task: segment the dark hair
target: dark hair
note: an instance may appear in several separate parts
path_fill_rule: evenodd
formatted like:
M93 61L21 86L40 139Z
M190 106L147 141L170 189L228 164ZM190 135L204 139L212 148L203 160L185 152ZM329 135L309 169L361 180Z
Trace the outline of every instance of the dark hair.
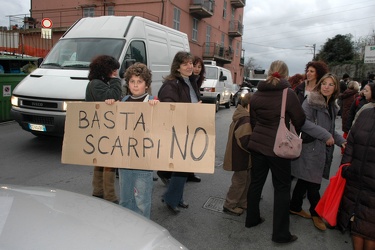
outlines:
M370 88L371 92L371 102L375 102L375 84L374 82L370 82L367 84Z
M126 71L124 75L125 81L128 82L132 76L138 76L144 80L146 84L147 87L150 87L152 80L152 74L145 64L137 62L129 67Z
M301 82L302 81L304 80L304 76L301 74L296 74L292 76L288 79L288 80L290 84L292 89L295 89Z
M371 73L370 75L369 73L369 78L370 80L374 80L375 74Z
M315 87L314 90L319 92L320 94L321 92L321 86L325 79L330 78L332 79L335 85L335 89L332 95L332 97L330 101L333 101L337 99L340 93L340 86L339 81L336 75L330 73L326 73L328 74L323 75Z
M342 78L343 79L350 78L350 76L346 73L345 73Z
M176 53L172 62L171 67L170 73L165 79L169 80L173 80L177 78L177 77L181 77L181 75L179 71L177 70L179 69L181 64L191 61L192 63L193 59L193 55L188 52L184 51L180 51Z
M89 71L88 78L90 81L94 79L99 79L104 81L105 82L109 81L111 75L112 75L113 71L119 69L120 65L119 63L114 57L106 55L99 55L93 59L89 66Z
M328 67L326 63L322 61L311 61L309 62L308 62L305 68L305 73L307 73L309 67L313 67L316 71L317 77L317 82L319 82L322 77L327 73L328 73Z
M193 64L194 66L198 63L202 64L201 65L201 71L197 80L197 85L199 89L202 84L204 80L205 76L205 66L202 59L200 57L196 56L195 56L193 60Z
M241 106L245 108L246 108L249 103L250 105L250 101L253 93L250 92L246 94L245 95L241 100Z

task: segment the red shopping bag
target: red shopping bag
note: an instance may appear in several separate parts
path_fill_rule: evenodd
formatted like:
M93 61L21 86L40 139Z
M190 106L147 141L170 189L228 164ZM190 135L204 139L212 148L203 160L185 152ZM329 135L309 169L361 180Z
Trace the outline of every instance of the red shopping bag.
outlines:
M345 163L340 166L335 176L330 178L330 182L321 198L316 207L315 210L319 215L322 218L331 226L336 226L336 219L339 207L346 183L346 179L341 176L342 168L346 166L350 165L350 163Z

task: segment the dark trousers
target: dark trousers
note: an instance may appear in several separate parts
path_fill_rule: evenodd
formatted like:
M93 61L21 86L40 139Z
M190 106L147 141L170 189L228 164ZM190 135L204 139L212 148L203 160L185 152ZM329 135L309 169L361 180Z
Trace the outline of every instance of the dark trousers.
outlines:
M275 157L266 156L258 153L252 152L251 155L252 164L251 175L251 182L248 193L247 202L247 209L246 226L252 226L258 224L260 220L260 211L259 204L263 187L266 181L269 170L271 170L274 189L273 225L273 231L272 240L277 241L286 241L290 240L291 236L289 229L289 209L291 181L291 160Z
M303 198L304 195L307 191L307 197L310 203L310 207L309 211L312 216L318 216L318 215L315 210L315 208L320 199L320 195L319 191L321 186L321 184L314 183L307 181L299 179L298 179L293 192L292 197L290 204L290 210L298 212L302 210Z

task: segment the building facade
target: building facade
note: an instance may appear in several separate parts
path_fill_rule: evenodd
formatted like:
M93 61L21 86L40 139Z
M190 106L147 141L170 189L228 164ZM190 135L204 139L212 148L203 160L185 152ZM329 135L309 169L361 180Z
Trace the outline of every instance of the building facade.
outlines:
M211 60L216 61L216 65L224 67L231 71L234 82L238 84L242 83L244 72L243 68L244 62L244 52L242 48L243 24L243 11L247 0L134 0L71 0L57 1L31 0L31 13L30 17L25 17L22 32L40 32L41 22L44 18L48 18L53 22L52 31L52 43L55 43L61 36L74 22L83 17L90 17L106 15L114 15L119 16L134 15L141 16L148 19L183 32L188 35L190 45L191 53L205 60Z

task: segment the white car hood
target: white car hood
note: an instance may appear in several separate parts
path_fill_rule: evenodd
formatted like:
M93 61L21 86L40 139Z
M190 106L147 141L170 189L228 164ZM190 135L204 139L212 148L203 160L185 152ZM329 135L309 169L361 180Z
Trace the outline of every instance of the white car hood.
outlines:
M88 78L88 70L75 70L53 69L46 69L38 68L22 80L16 87L13 92L13 94L19 96L38 97L52 99L77 100L85 100L85 95L86 87L89 81Z
M202 84L201 88L203 88L210 87L208 88L216 87L217 81L218 80L212 79L206 79Z
M113 250L120 249L187 249L173 238L165 228L121 206L101 199L61 190L52 190L44 188L3 185L0 188L0 249L33 249L37 250L52 249L84 249L97 250L109 249Z

